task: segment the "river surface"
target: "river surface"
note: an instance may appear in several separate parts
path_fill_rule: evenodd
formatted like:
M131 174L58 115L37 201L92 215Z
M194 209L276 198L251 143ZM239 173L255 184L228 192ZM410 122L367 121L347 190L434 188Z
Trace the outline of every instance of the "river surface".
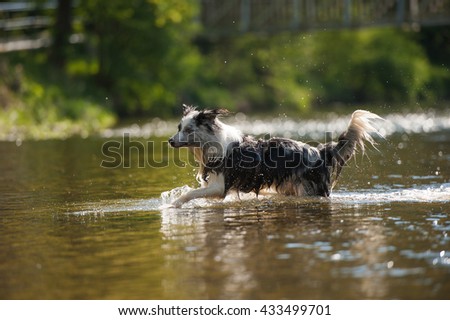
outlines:
M244 194L241 200L231 196L222 201L196 200L179 209L167 208L167 204L175 195L195 186L195 164L185 150L173 150L167 146L166 139L176 131L176 123L157 120L106 131L102 136L61 140L0 142L0 299L450 299L450 114L427 113L387 114L380 127L387 140L378 139L378 150L369 149L363 157L360 153L346 168L330 199L267 196L258 198ZM253 120L239 114L227 121L254 135L280 135L308 141L324 140L325 132L333 132L336 137L345 127L349 118L330 115L318 120L289 119L285 117L267 120Z

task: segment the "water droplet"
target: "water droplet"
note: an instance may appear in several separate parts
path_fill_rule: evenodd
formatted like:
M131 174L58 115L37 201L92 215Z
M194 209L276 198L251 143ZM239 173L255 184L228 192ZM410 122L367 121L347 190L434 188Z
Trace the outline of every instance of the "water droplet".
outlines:
M389 261L388 263L387 261L387 268L390 269L394 266L394 262L393 261Z
M341 258L341 254L337 253L335 255L334 253L331 257L331 260L334 261L339 261Z
M198 247L194 246L187 246L186 248L185 246L185 251L189 252L193 252L198 250Z
M440 252L440 256L441 258L444 257L445 253L444 249L443 251Z

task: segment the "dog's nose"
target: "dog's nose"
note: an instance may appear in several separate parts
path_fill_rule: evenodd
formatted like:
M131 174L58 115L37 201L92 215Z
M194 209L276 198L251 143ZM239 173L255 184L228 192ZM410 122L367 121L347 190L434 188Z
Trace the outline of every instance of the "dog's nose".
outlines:
M172 146L173 146L174 140L175 139L171 138L168 140L168 143Z

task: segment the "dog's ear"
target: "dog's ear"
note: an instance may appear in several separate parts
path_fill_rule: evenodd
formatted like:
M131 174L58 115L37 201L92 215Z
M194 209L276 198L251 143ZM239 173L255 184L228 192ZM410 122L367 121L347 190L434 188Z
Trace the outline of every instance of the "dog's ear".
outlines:
M200 112L198 116L198 117L210 120L214 120L216 118L220 116L227 115L230 113L227 109L219 108L218 109L206 110Z
M182 106L183 116L185 116L191 112L196 110L196 108L195 107L184 104Z

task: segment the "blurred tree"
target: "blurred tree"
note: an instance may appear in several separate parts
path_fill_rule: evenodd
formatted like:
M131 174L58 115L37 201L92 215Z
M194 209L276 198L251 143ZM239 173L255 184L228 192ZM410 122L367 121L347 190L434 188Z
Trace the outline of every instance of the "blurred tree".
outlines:
M52 29L53 35L53 41L52 45L50 49L50 61L55 65L61 68L65 66L68 55L69 43L69 39L72 33L72 18L73 0L58 0L57 3L55 23Z
M426 51L429 58L433 63L445 65L450 68L450 26L439 26L437 27L429 27L423 28L417 33L417 37L418 41Z
M53 46L48 51L31 51L11 54L10 61L16 60L24 65L24 78L34 85L23 91L28 93L23 114L30 114L33 104L43 115L38 119L49 119L44 111L51 103L59 117L79 118L83 113L83 101L91 100L105 110L112 106L119 116L171 116L178 112L180 103L190 103L206 107L221 106L243 111L299 113L318 105L328 105L338 102L349 103L410 103L416 100L450 98L448 27L424 29L419 33L410 33L391 28L329 31L318 31L310 33L280 33L271 35L247 34L215 41L201 37L201 28L195 18L199 9L199 0L78 0L76 8L71 7L75 0L58 0L53 31ZM5 81L0 81L0 98L11 102L16 94ZM68 46L69 35L74 31L84 33L86 42L79 46ZM50 64L62 67L56 73ZM47 0L30 0L42 5ZM75 9L77 19L72 19Z
M210 89L201 91L197 97L199 101L225 101L244 111L256 110L260 111L297 112L305 111L316 105L327 105L337 103L405 103L436 98L437 89L441 88L445 75L443 68L432 65L428 59L425 50L414 39L414 34L408 33L393 28L327 31L306 34L277 34L273 36L248 35L220 42L204 56L207 68L202 72L203 81Z
M427 89L426 85L429 81L432 67L427 58L423 49L406 34L394 29L370 29L355 31L323 32L316 35L313 61L322 67L316 69L319 73L321 82L324 88L323 95L323 101L327 103L335 101L350 103L373 102L411 102L425 97Z
M86 29L89 35L95 39L97 49L98 69L97 77L98 83L109 91L117 111L122 115L143 113L158 114L170 113L166 106L177 104L177 93L186 83L189 73L196 63L195 49L189 44L193 29L192 18L195 12L195 6L192 0L133 0L129 1L115 0L83 0L81 4L85 14Z
M433 94L442 99L450 99L450 26L440 26L438 27L432 27L422 28L417 34L418 43L424 48L430 61L435 67L433 76L431 80L431 89Z

